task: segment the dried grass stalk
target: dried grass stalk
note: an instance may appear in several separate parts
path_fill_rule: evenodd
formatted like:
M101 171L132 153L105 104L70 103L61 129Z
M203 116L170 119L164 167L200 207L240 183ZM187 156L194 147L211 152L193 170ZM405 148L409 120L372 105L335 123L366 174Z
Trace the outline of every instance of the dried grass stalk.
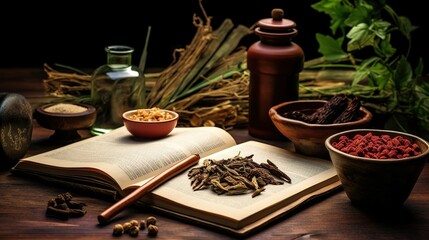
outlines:
M48 64L44 64L44 70L47 75L47 79L43 80L43 82L47 95L58 97L72 97L86 95L90 95L91 83L91 76L88 74L68 73L60 72L51 68Z
M185 126L218 126L227 129L247 124L248 114L248 94L249 74L247 70L243 72L238 72L229 78L223 79L212 84L198 92L171 105L172 109L178 112L181 117L181 124Z

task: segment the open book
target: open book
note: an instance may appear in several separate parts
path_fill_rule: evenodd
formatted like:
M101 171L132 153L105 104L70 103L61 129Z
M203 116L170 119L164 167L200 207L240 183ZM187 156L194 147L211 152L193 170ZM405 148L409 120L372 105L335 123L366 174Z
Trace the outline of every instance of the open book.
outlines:
M340 184L332 163L328 160L308 157L257 141L250 141L238 144L227 131L216 127L175 128L171 134L165 138L157 140L143 140L132 137L125 128L121 127L109 133L80 141L48 152L22 159L11 171L15 174L25 174L98 192L111 194L119 198L126 195L167 168L193 154L201 155L199 166L206 159L220 160L234 157L238 155L243 156L253 155L253 161L260 163L270 161L291 178L291 182L280 185L267 185L265 191L253 198L250 194L232 195L218 194L208 189L194 191L191 186L191 181L188 176L189 169L172 178L143 197L138 203L187 219L219 228L238 235L244 235L284 215L309 200L339 188Z

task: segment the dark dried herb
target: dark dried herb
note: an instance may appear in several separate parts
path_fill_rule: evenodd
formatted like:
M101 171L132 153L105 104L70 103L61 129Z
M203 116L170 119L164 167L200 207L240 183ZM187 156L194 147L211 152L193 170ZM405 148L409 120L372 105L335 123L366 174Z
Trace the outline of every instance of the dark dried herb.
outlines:
M70 218L71 217L80 217L86 214L86 207L85 209L86 204L84 203L80 203L72 202L72 196L70 193L66 192L67 193L60 194L55 197L55 198L48 200L48 203L46 212L46 216L66 220Z
M218 160L208 159L204 160L203 166L195 167L188 172L188 176L191 180L191 186L194 191L209 188L218 194L233 195L251 193L253 198L265 190L265 186L269 184L276 185L284 184L284 182L291 183L290 177L269 160L265 163L260 164L253 161L253 154L245 157L238 155L232 158Z
M359 113L361 105L360 99L356 96L351 100L344 94L339 94L332 97L328 102L311 114L306 114L299 111L295 111L287 112L283 114L284 117L293 119L301 121L308 123L319 124L323 124L342 123L354 121L359 118Z
M287 112L283 114L284 117L301 121L309 123L311 122L311 116L303 113L299 111L290 111L292 112Z
M341 123L350 122L355 120L358 119L359 115L359 112L361 105L360 99L358 97L354 97L350 102L347 107L333 123Z
M269 160L267 160L267 163L269 164L263 163L261 163L261 166L267 169L274 175L280 178L289 183L291 182L291 181L290 177L280 170L274 163Z
M316 110L311 116L311 123L324 124L328 124L333 123L336 118L346 109L348 102L349 101L346 95L342 94L341 94L333 96L326 104Z

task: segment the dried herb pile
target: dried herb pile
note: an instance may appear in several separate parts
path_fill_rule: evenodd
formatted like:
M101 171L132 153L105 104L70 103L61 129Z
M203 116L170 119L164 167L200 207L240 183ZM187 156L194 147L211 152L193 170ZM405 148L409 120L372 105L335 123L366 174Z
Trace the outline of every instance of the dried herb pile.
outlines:
M202 166L192 168L188 173L188 176L191 181L192 190L212 189L211 190L218 194L233 195L252 193L252 197L255 197L265 190L265 186L270 184L275 185L282 185L284 182L291 183L290 177L269 160L265 163L258 163L253 160L253 154L245 157L238 155L235 157L221 160L205 159Z
M351 122L356 120L359 118L359 114L361 103L359 97L355 96L351 99L344 94L339 94L334 96L325 104L321 107L317 109L314 113L308 114L304 113L300 111L293 111L284 113L283 116L289 118L302 121L307 123L318 124L331 124Z
M53 198L48 201L46 212L46 216L61 219L66 220L70 218L80 217L84 216L87 212L85 203L80 203L72 201L72 196L69 192L65 192L67 193L60 194Z

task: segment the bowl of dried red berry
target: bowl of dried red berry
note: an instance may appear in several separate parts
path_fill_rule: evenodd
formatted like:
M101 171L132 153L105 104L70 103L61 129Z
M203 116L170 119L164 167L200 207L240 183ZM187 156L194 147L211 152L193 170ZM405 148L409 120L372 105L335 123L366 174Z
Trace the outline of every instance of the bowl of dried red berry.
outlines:
M391 130L371 129L355 129L337 133L327 138L325 144L344 190L351 202L358 206L382 208L387 207L395 207L402 204L407 200L429 157L429 144L423 139L417 136L410 134Z
M270 108L269 114L273 123L280 132L293 143L294 148L296 152L305 155L325 158L329 158L329 154L324 144L325 140L331 135L342 131L367 127L370 123L373 117L372 113L363 106L359 98L355 96L348 96L341 94L332 97L330 100L300 100L284 102Z

